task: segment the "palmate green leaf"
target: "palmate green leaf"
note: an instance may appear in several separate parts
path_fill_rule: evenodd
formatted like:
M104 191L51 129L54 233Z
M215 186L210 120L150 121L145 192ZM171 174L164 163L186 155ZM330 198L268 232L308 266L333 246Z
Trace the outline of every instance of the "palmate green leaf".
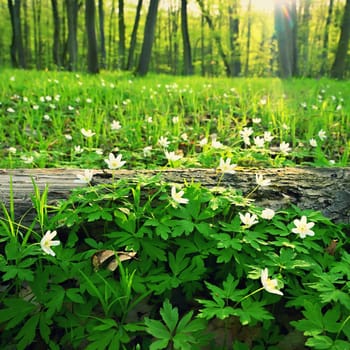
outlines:
M340 305L336 304L332 309L327 310L327 311L324 315L323 319L323 323L326 331L330 332L331 333L337 333L340 329L341 325L338 321L341 315L340 309Z
M165 339L160 339L155 341L151 344L149 349L151 350L155 350L166 349L168 346L169 340Z
M114 328L116 329L118 325L116 321L113 319L103 319L99 318L99 322L101 323L93 327L93 331L97 331L97 332L109 330L109 329Z
M313 337L308 339L305 344L306 345L311 347L315 349L323 349L327 350L332 349L333 341L330 337L323 335L314 335ZM346 349L341 349L344 350Z
M5 307L0 310L0 324L5 324L5 329L10 329L14 327L25 319L36 307L35 305L22 299L15 298L13 299L4 299L3 303L4 303Z
M83 298L80 293L80 289L78 288L71 288L66 290L66 294L69 299L75 303L79 303L82 304L85 302Z
M102 332L96 332L92 333L86 338L89 340L89 344L86 346L85 350L93 350L110 349L110 347L109 346L116 334L116 331L113 329L109 329L108 331Z
M50 327L52 323L52 320L48 318L47 317L45 313L41 313L40 315L39 328L40 334L46 344L49 344L50 342L51 327Z
M6 273L2 276L2 281L6 281L17 278L22 281L33 281L34 279L34 273L30 269L24 268L19 267L15 265L9 265L1 267L1 270Z
M213 318L216 317L220 319L224 319L230 316L235 315L236 315L236 313L235 309L231 307L226 305L225 301L221 298L214 294L213 296L213 300L197 299L198 302L203 305L203 309L200 309L199 317L203 318L208 320Z
M16 349L20 350L24 349L23 350L27 349L28 345L32 344L33 341L36 335L36 330L39 320L40 316L39 312L28 319L14 339L18 340Z
M171 338L171 335L168 328L161 322L162 321L150 319L146 317L144 321L144 322L146 326L146 331L153 336L159 339L163 339L167 341L168 343Z
M267 311L264 307L265 306L263 303L256 301L252 301L251 299L247 299L241 302L242 309L240 309L236 310L236 315L238 315L242 324L242 325L246 325L252 322L259 321L270 320L274 318L272 314Z
M192 350L193 348L193 344L197 343L197 340L191 335L190 334L176 333L173 339L174 347L175 349L180 350Z
M181 234L185 234L187 236L194 230L195 226L191 221L185 220L172 220L172 226L173 224L172 231L172 237L177 237L183 235Z
M179 316L178 313L178 308L176 307L173 308L171 304L168 299L166 299L163 304L163 306L160 311L163 320L170 331L171 333L174 331L178 321Z

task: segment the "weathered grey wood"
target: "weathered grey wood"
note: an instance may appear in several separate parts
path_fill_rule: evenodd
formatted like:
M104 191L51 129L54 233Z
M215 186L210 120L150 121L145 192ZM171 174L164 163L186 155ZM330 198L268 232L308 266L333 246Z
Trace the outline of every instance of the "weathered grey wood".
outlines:
M220 181L220 186L230 186L247 194L254 188L256 183L255 174L261 174L267 179L271 180L271 186L261 188L252 195L258 205L264 206L276 209L286 206L292 203L303 209L319 210L325 215L336 222L350 223L350 168L287 168L269 169L237 168L236 174L225 174ZM18 218L32 209L31 197L33 193L33 179L41 192L48 184L48 204L56 204L58 200L68 198L71 189L86 185L77 181L77 174L82 174L85 170L73 169L18 169L14 170L0 170L0 200L8 207L10 200L10 181L12 181L13 197L16 215ZM113 176L114 180L125 178L136 179L139 175L148 176L160 174L164 181L175 183L181 183L185 180L199 182L204 186L212 187L217 185L222 175L214 169L166 169L162 170L126 170L110 171L94 170L93 182L97 184L111 182Z

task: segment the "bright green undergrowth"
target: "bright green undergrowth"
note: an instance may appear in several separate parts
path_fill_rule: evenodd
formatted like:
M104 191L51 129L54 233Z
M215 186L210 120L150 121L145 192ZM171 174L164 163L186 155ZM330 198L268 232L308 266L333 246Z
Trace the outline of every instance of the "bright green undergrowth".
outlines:
M317 212L291 207L275 212L260 208L232 188L204 188L200 184L186 183L180 187L162 182L158 176L134 181L121 180L105 185L89 186L75 190L70 198L48 212L44 210L47 191L37 193L33 200L38 214L31 224L17 223L11 219L11 213L5 210L1 220L1 252L0 269L2 273L0 309L1 349L49 348L90 349L254 349L298 349L305 345L312 349L347 349L350 339L350 293L349 286L350 264L348 227L335 224Z
M140 79L126 73L103 73L97 76L59 72L45 72L6 70L1 72L0 91L0 133L1 155L0 167L62 167L99 168L106 167L104 160L112 152L121 154L127 168L153 168L170 165L164 151L173 152L182 158L174 165L178 167L216 167L220 158L230 157L234 163L241 165L281 166L290 165L344 166L348 164L349 146L350 106L347 101L350 88L348 83L322 79L318 80L238 79L164 76L152 75ZM82 128L91 132L93 136L83 136ZM285 151L279 147L283 142L290 147ZM159 142L160 138L166 138L167 146Z
M302 348L346 350L350 341L349 252L349 225L335 224L318 212L292 207L276 210L256 207L249 194L244 196L237 189L220 187L222 180L238 166L348 166L350 110L347 100L350 88L347 83L325 80L232 79L190 78L151 75L141 79L122 73L103 73L95 77L65 73L5 70L1 72L0 91L0 168L38 167L118 168L209 167L217 169L217 188L206 188L197 183L169 184L158 177L113 181L109 184L93 185L92 172L87 171L77 180L86 182L86 187L78 189L56 207L47 205L48 188L41 192L33 181L33 206L36 215L16 218L13 199L8 209L2 205L0 219L0 344L2 349L48 348L53 349L186 349L285 350ZM269 183L258 174L251 190L257 193Z

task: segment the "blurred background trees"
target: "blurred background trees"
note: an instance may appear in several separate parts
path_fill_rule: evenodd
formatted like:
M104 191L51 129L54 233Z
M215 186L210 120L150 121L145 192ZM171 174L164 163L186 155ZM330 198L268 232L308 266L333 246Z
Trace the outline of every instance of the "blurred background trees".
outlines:
M0 66L30 69L41 69L98 72L102 69L113 70L128 70L143 75L149 72L190 75L195 74L209 76L246 76L313 77L328 76L340 79L350 77L349 43L350 35L350 0L189 0L7 0L0 1ZM261 8L261 3L270 3L269 7Z

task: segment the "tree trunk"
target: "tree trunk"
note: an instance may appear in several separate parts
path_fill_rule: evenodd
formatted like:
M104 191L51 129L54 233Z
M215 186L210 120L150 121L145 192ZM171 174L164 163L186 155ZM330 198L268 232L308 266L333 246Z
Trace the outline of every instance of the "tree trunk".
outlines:
M330 0L329 3L328 8L328 12L325 25L323 39L322 56L322 62L320 75L325 75L328 71L328 59L329 39L329 31L331 23L333 13L334 5L334 0Z
M250 54L251 33L252 19L252 4L251 0L249 0L247 10L248 23L247 24L247 34L246 51L246 55L244 71L245 76L248 76L249 72Z
M115 66L114 52L115 36L115 29L114 31L115 23L114 17L115 13L115 0L112 0L110 7L109 21L108 32L108 60L107 67L112 70Z
M78 0L66 0L67 17L68 23L68 34L67 45L68 53L69 57L68 70L73 71L77 71L78 57L78 50L77 33L78 11L79 7Z
M118 0L118 23L119 35L118 52L119 69L124 69L125 67L125 28L124 7L124 0Z
M53 39L53 49L52 47L53 60L54 64L60 69L62 65L60 53L60 21L57 0L51 0L52 10L54 28Z
M101 61L100 62L101 68L105 69L106 67L106 52L105 41L104 22L104 7L103 0L99 0L98 3L99 23L100 46L100 48Z
M310 13L311 0L303 0L300 4L300 12L302 12L301 22L298 26L299 32L299 44L300 42L299 50L300 56L303 62L303 66L299 69L302 76L310 76L311 70L310 72L309 53L309 39L311 14Z
M239 76L241 72L241 63L240 59L241 57L240 53L239 38L239 26L238 5L238 1L236 0L233 5L228 5L229 21L229 34L231 54L231 71L233 76Z
M95 74L99 73L98 60L98 52L96 36L95 27L95 0L85 0L85 20L87 37L88 49L87 57L88 73Z
M295 0L284 0L275 3L275 28L278 44L279 66L280 78L290 78L296 74L296 65L297 61L296 54L296 7Z
M24 55L26 59L26 65L30 64L32 59L31 46L31 34L30 25L29 23L30 17L28 13L28 5L27 0L26 0L24 1L23 2L23 16L24 14L23 27L24 32L23 36L24 50Z
M143 42L142 47L139 63L136 73L141 76L143 76L147 74L149 68L149 64L151 59L151 55L154 38L158 10L159 0L150 0L150 2L145 25Z
M346 62L348 48L350 36L350 0L347 0L345 6L343 18L341 28L341 32L337 50L335 58L333 65L331 69L331 78L343 79L345 74Z
M193 68L192 57L190 40L188 28L187 4L187 0L181 0L181 28L182 32L183 48L183 74L186 75L192 75L193 73Z
M21 0L8 0L8 6L10 14L12 30L12 38L10 50L11 60L13 67L18 68L26 68L26 61L24 51L22 36L20 11L21 7Z
M135 19L131 35L129 51L128 56L127 64L126 68L127 70L131 70L133 66L134 62L134 54L136 47L137 38L137 34L140 18L143 0L138 0L135 17Z
M233 175L227 174L223 175L212 169L182 169L152 170L128 170L110 171L94 170L92 184L110 183L122 179L128 179L135 182L140 177L160 175L163 181L174 183L196 182L206 187L217 187L220 180L220 186L234 188L248 195L256 185L255 177L257 173L272 181L268 187L263 187L253 193L251 197L258 206L272 208L276 210L287 207L292 204L296 205L302 209L309 209L321 211L324 215L336 222L350 224L350 168L282 168L262 169L240 168ZM75 169L17 169L17 170L0 170L0 186L1 200L8 208L11 196L11 188L10 183L12 182L13 201L17 219L25 215L33 215L33 210L29 213L32 206L31 197L33 193L33 180L42 192L48 185L48 204L55 205L59 200L66 199L74 188L85 186L77 181L76 175L83 173L83 170Z
M213 22L209 14L206 10L204 6L203 0L197 0L197 2L206 21L208 25L214 36L214 39L216 44L218 48L219 54L224 64L226 74L228 77L232 76L230 65L228 61L227 56L222 45L221 38L220 36L215 30Z

